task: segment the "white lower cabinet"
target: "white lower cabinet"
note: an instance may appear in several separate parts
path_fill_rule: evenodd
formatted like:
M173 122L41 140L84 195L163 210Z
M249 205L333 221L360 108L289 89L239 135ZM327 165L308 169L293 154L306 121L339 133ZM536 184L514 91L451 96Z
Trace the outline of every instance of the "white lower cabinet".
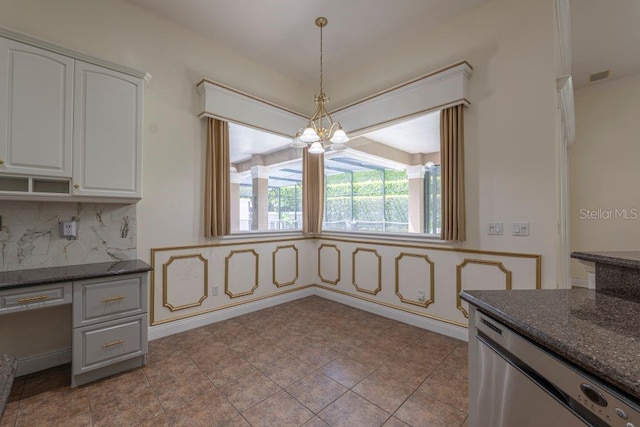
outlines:
M148 296L147 273L73 282L73 314L72 387L78 386L125 370L145 365L148 348Z

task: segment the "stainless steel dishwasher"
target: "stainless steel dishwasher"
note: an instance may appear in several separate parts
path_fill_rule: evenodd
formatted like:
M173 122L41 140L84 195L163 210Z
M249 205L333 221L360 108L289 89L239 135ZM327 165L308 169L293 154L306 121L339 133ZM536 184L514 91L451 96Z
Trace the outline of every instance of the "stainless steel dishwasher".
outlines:
M640 427L640 406L617 392L538 346L471 306L470 317L469 426L474 427L542 427L607 426Z

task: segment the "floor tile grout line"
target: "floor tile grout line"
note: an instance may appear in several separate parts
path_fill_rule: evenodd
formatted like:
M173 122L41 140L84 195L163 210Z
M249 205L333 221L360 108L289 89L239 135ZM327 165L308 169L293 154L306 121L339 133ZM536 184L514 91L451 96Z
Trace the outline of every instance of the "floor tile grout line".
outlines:
M380 367L389 362L395 356L420 340L428 331L405 341L401 346L377 345L373 343L374 339L379 343L384 343L384 338L395 325L390 324L377 330L375 334L369 334L365 337L355 334L350 329L343 331L339 330L343 326L361 323L367 320L362 316L351 316L361 311L349 308L338 314L341 320L326 327L333 329L341 333L332 333L330 329L326 329L321 333L315 335L309 340L323 348L328 349L335 353L334 357L319 365L311 365L304 360L298 358L295 353L291 353L286 346L279 344L281 336L276 336L268 333L269 328L279 328L286 317L292 317L291 314L300 315L304 310L317 309L318 315L305 317L300 327L289 329L300 335L301 339L310 337L312 333L311 325L314 320L320 318L331 311L331 307L339 304L317 304L305 306L307 308L294 310L281 315L274 310L268 315L255 317L246 322L239 321L235 323L249 333L258 336L266 342L283 352L284 357L291 357L313 368L304 375L286 386L281 386L263 372L266 368L278 363L278 358L265 365L257 360L250 362L240 354L237 356L252 367L255 371L259 372L277 385L278 391L266 397L245 410L246 411L252 407L261 403L283 390L292 398L316 416L321 412L350 391L384 411L384 409L355 392L354 388L363 381L376 375ZM353 352L344 353L331 346L331 342L340 337L347 339L354 339L384 353L387 356L361 379L349 387L333 400L327 404L316 413L297 400L286 388L315 372L320 372L326 376L321 370L341 356L367 367L368 363L363 363L366 359L355 358ZM457 344L434 368L429 368L431 371L413 390L400 406L387 417L384 422L394 417L400 407L420 389L428 379L432 377L442 365L461 344ZM216 386L209 376L205 375L203 371L193 358L193 351L187 351L187 348L177 344L176 348L188 357L190 361L207 380L211 386L209 390L219 390L220 386ZM20 410L23 404L23 398L28 380L25 380L16 412L16 423L20 416ZM466 415L466 413L433 396L429 396L436 400ZM265 321L272 325L265 327L250 327ZM147 374L143 369L143 373L147 387L151 385ZM161 411L156 416L167 415L164 406L160 406ZM231 406L235 408L238 414L248 423L242 412L237 410L234 405L229 402ZM216 339L214 331L205 330L206 334L211 335L211 338ZM93 408L90 400L90 411L91 421L93 424ZM155 398L159 399L156 389L151 386ZM247 375L245 374L227 383L231 383ZM462 381L466 380L454 374L454 378ZM394 342L402 341L402 335L397 335L398 339ZM219 341L225 344L231 337ZM193 350L194 346L187 346ZM336 381L329 376L329 380ZM295 307L292 303L289 307ZM189 399L181 403L193 400Z

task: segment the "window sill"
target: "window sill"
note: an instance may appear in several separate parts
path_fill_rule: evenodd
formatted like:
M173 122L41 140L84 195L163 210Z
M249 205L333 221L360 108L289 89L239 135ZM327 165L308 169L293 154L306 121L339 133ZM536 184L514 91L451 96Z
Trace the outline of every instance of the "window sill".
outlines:
M352 231L323 231L318 237L320 238L325 237L332 238L344 237L359 238L372 239L384 241L419 243L425 244L426 243L430 244L457 247L463 246L460 242L457 242L442 240L436 235L417 234L405 233L376 233Z
M260 239L267 239L277 237L298 237L303 236L302 230L272 230L268 231L257 231L235 232L229 235L208 238L205 240L210 241L212 240L217 241L226 241L245 240L253 238Z

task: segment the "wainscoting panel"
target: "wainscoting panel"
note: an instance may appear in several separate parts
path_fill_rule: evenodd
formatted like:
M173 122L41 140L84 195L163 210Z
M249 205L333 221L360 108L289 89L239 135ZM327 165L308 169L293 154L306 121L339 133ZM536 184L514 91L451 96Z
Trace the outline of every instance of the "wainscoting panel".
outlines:
M318 275L320 282L335 285L339 283L341 279L341 252L335 244L326 244L322 243L317 249L318 255Z
M382 279L381 275L382 269L382 258L376 249L358 247L352 253L352 284L358 292L376 295L382 290Z
M163 264L163 306L173 312L202 305L203 301L208 297L208 261L201 253L187 255L171 256L167 262ZM171 287L167 286L170 281L183 283L180 288Z
M299 275L299 249L294 245L285 245L283 246L278 246L272 254L272 268L273 284L279 287L294 285L298 279Z
M414 253L402 252L395 259L395 292L400 302L414 305L426 308L435 301L435 270L433 261L427 255ZM422 286L425 278L428 278L428 286Z
M540 255L476 250L399 240L327 235L315 238L297 235L266 238L235 238L212 244L151 249L151 262L154 269L151 280L151 325L158 325L207 314L206 318L213 318L214 312L279 297L304 289L308 294L313 288L340 296L419 316L444 324L466 327L468 308L457 295L463 290L506 289L539 289L541 285L541 259Z
M212 244L157 248L151 249L151 263L154 269L151 275L151 325L158 325L258 301L302 289L316 282L315 273L317 269L315 254L316 248L311 239L304 237L279 238L275 236L269 239L235 239ZM298 263L300 258L310 262Z
M458 326L466 326L468 322L466 315L468 309L458 296L460 290L487 289L504 289L508 287L515 289L539 289L541 284L541 259L540 255L477 250L372 238L323 236L315 242L319 255L317 282L322 289L415 314ZM333 286L329 280L336 277L335 271L330 272L330 267L335 268L337 263L327 261L329 253L339 252L341 260L341 277L353 280L344 280Z
M236 298L253 294L259 285L259 254L253 249L243 249L239 250L232 250L225 258L225 294L232 298Z

